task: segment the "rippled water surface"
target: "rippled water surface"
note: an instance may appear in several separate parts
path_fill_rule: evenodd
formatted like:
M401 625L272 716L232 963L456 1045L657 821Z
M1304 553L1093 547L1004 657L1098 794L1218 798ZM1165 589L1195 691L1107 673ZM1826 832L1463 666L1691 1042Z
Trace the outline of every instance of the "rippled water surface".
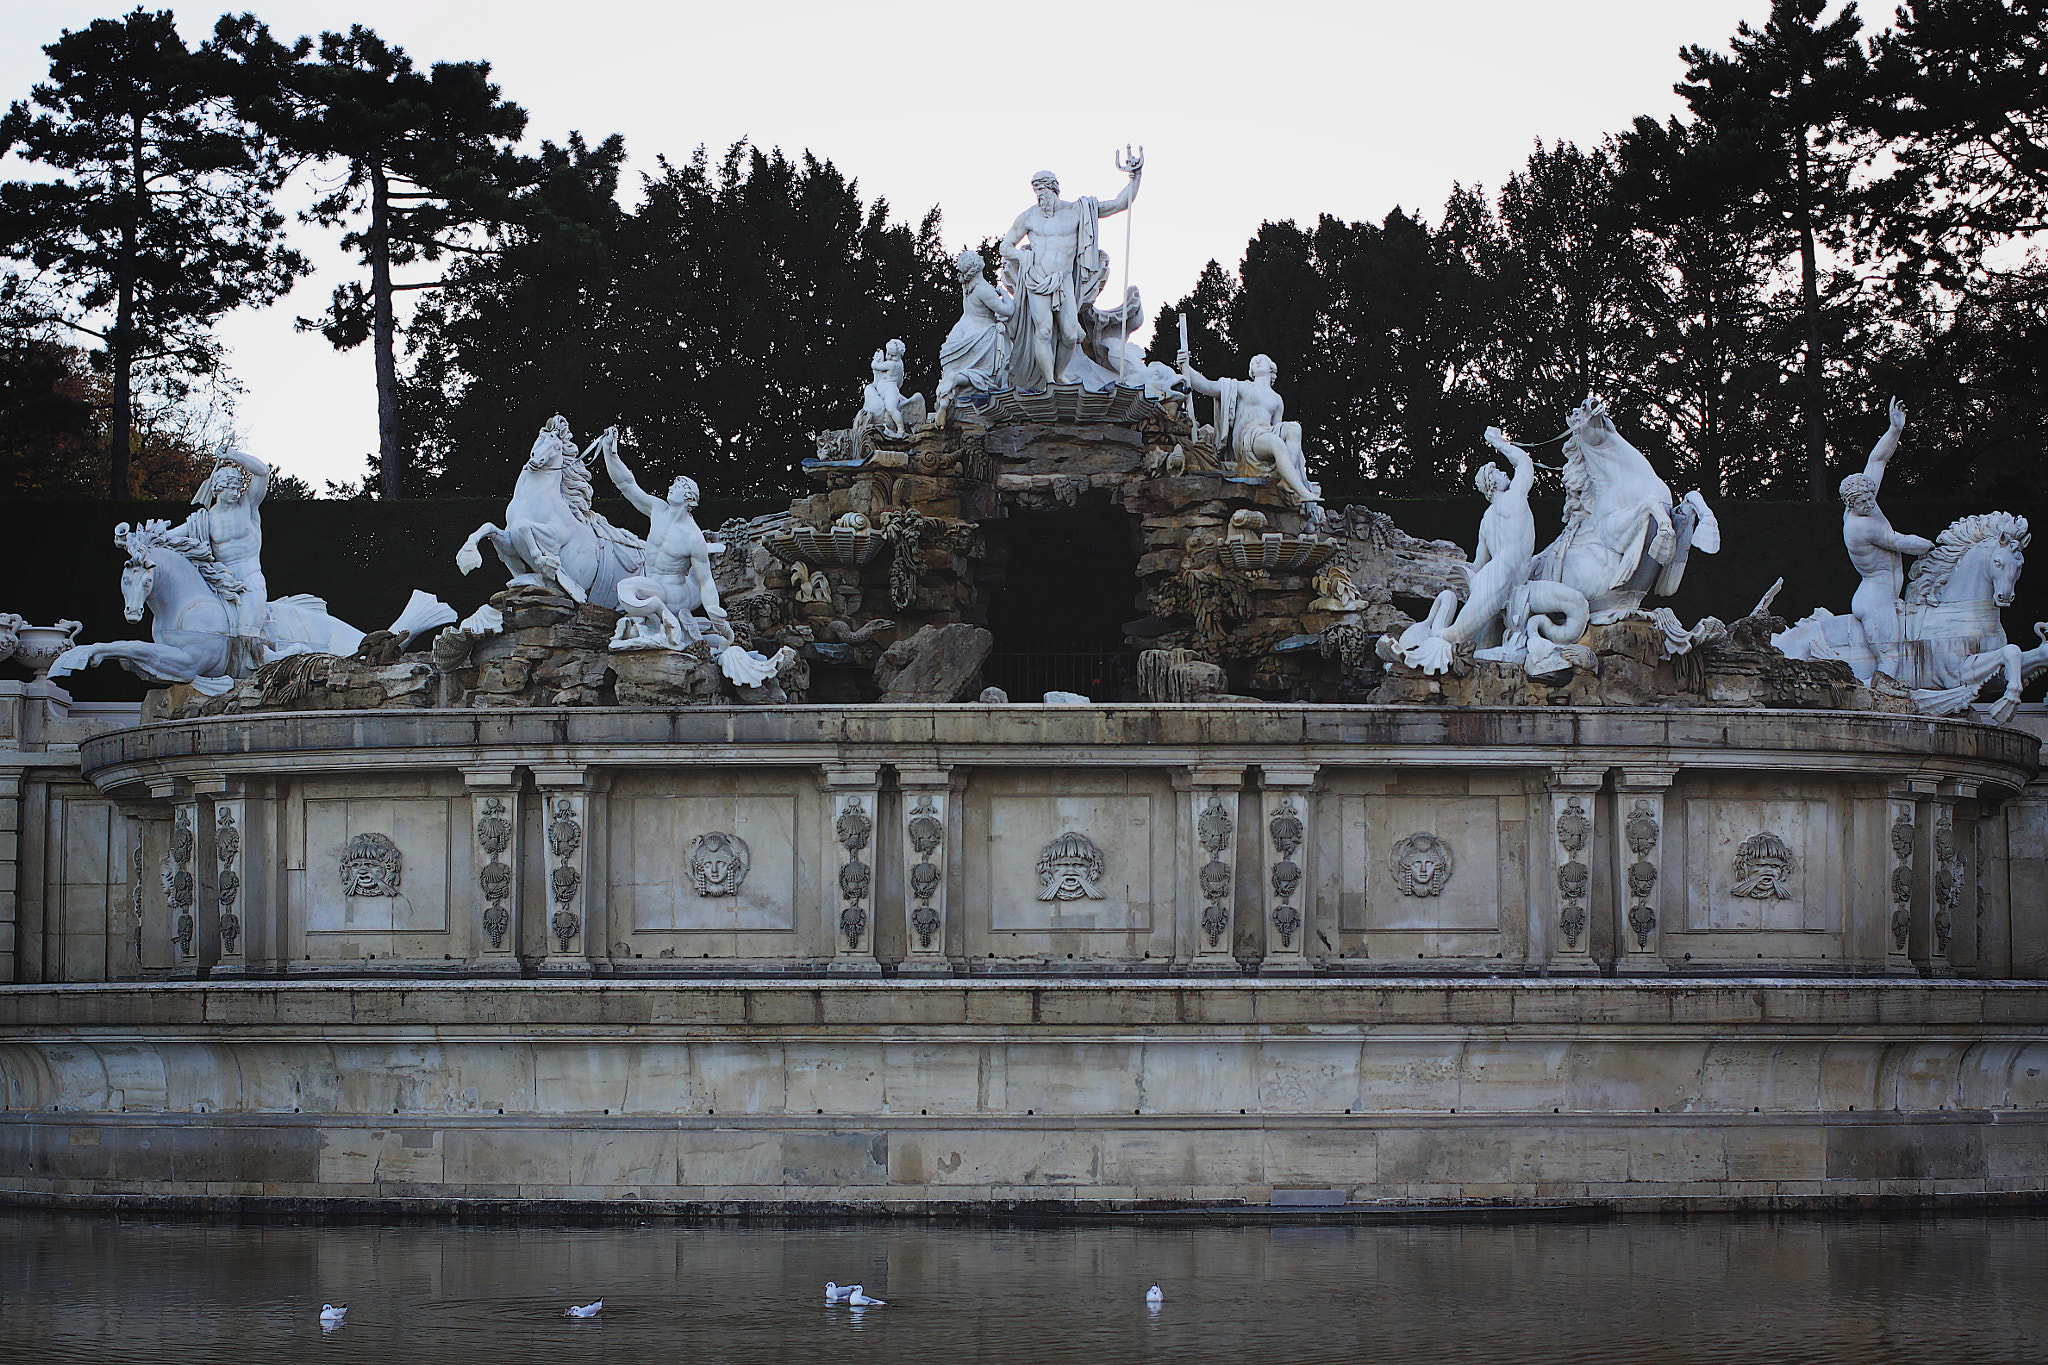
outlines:
M107 1216L0 1214L0 1359L85 1362L250 1361L727 1362L1044 1362L1209 1361L1254 1362L1837 1362L2038 1361L2048 1354L2048 1216L1312 1226L1099 1223L1014 1227L898 1222L775 1224L657 1222L587 1226L155 1221ZM859 1281L891 1306L859 1312L821 1302L824 1281ZM324 1333L316 1317L323 1300L350 1305L344 1327ZM603 1296L601 1318L572 1322L563 1307ZM1155 1312L1142 1294L1155 1281L1168 1296Z

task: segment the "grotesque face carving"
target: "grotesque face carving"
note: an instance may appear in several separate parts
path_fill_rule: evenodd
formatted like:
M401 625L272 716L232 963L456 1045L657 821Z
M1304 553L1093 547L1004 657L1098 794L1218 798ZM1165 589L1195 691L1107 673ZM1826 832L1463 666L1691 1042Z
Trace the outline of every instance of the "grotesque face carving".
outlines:
M1086 836L1070 831L1047 844L1036 865L1042 888L1038 898L1042 901L1062 901L1082 899L1105 899L1097 884L1106 870L1102 853Z
M352 837L343 853L340 872L345 895L353 897L396 897L399 893L402 871L402 856L390 837L380 833L364 833Z
M1452 876L1453 860L1449 847L1432 833L1417 832L1396 843L1393 848L1393 877L1402 894L1420 897L1439 896Z
M1791 898L1788 884L1795 868L1792 850L1781 838L1767 831L1753 836L1738 847L1735 862L1736 881L1732 889L1734 895L1758 900Z
M712 832L697 837L692 844L689 857L690 874L698 895L710 897L732 896L737 894L750 868L750 851L746 843L735 834Z

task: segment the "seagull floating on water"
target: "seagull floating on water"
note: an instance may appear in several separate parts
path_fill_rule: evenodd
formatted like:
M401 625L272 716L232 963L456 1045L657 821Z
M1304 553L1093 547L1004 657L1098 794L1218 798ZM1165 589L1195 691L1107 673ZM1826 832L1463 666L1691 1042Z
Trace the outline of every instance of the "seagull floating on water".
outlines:
M566 1311L567 1316L583 1319L597 1317L601 1312L604 1304L601 1298L587 1305L579 1306L570 1306Z
M347 1311L347 1305L323 1304L318 1318L325 1325L341 1325Z
M1164 1296L1162 1289L1156 1284L1146 1290L1144 1297L1147 1303L1156 1305L1163 1302Z
M868 1296L863 1291L862 1286L856 1285L850 1288L848 1301L850 1305L857 1308L886 1306L886 1301Z
M859 1289L859 1285L838 1286L835 1282L828 1280L825 1285L825 1302L830 1303L835 1303L847 1300Z

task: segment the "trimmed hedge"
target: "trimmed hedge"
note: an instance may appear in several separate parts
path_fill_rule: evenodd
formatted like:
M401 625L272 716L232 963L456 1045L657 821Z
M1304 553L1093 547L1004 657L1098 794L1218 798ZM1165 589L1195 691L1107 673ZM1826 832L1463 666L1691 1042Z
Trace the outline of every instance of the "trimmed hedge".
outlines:
M414 586L440 597L466 616L502 585L505 571L487 554L484 570L466 578L455 569L453 554L474 527L503 517L503 499L440 499L396 502L346 501L269 502L264 506L265 570L273 596L307 591L325 598L334 614L367 631L388 625ZM190 510L185 504L94 502L0 502L0 545L4 545L5 586L0 605L41 625L68 618L84 622L83 641L143 638L148 628L123 619L118 585L125 554L113 543L112 528L120 521L182 520ZM1747 501L1716 504L1725 543L1720 555L1692 557L1680 593L1669 603L1686 622L1709 613L1730 621L1747 612L1776 576L1787 582L1773 609L1793 621L1819 605L1845 612L1856 582L1840 540L1840 508L1832 504ZM1471 546L1485 504L1477 498L1371 502L1411 535ZM1957 517L1996 509L1983 501L1902 502L1893 498L1886 510L1901 529L1932 537ZM2032 646L2031 622L2048 619L2048 568L2021 578L2018 601L2004 613L2010 639ZM102 666L72 677L65 685L81 700L139 700L144 684L117 667ZM706 526L781 509L782 499L706 500L698 515ZM1560 523L1561 499L1533 499L1541 533L1546 540ZM621 525L637 527L639 518L620 500L605 500L598 508ZM2036 526L2048 526L2048 505L2006 506Z

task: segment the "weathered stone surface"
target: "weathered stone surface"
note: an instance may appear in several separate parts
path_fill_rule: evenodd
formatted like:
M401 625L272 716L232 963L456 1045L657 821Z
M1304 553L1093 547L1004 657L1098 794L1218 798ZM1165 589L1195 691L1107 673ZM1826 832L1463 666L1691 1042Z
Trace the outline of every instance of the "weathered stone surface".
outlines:
M925 626L913 635L892 645L877 662L874 681L882 690L884 703L941 703L964 699L974 688L982 666L993 646L993 635L984 628L959 622L940 626Z
M630 651L611 655L609 664L616 676L615 688L620 704L670 707L712 704L720 691L717 665L706 645L699 641L681 653L662 650Z

